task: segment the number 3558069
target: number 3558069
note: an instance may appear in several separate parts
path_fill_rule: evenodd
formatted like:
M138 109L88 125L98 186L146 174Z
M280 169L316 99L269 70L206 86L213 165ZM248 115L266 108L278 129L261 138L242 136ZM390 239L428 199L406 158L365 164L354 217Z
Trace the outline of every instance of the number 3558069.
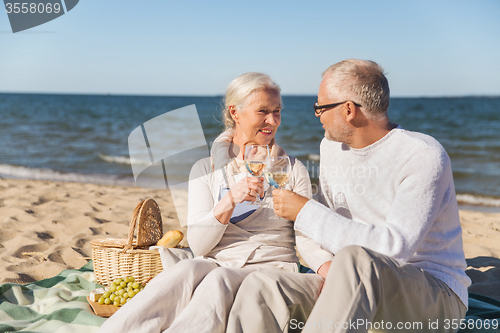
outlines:
M58 3L45 3L47 4L41 3L5 3L7 14L13 13L17 14L18 13L22 13L26 14L31 13L59 13L61 10L61 5Z

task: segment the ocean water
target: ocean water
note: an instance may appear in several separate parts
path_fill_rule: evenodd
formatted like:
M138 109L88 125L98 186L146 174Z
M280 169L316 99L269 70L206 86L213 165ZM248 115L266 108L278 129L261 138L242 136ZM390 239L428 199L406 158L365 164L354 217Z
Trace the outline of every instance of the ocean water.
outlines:
M7 177L100 183L105 184L133 185L134 181L128 147L128 138L131 132L145 122L167 112L190 105L195 104L208 146L224 128L220 115L221 97L173 97L27 94L0 94L0 176ZM465 97L461 98L392 98L389 113L392 121L409 130L422 132L433 136L444 146L451 158L457 196L461 203L491 207L500 207L500 97ZM283 96L285 107L282 114L282 123L277 135L278 143L305 163L313 180L318 177L319 155L319 144L324 135L320 122L314 115L312 105L316 100L316 96ZM177 135L191 141L188 128L182 128ZM189 164L175 170L184 177L189 173Z

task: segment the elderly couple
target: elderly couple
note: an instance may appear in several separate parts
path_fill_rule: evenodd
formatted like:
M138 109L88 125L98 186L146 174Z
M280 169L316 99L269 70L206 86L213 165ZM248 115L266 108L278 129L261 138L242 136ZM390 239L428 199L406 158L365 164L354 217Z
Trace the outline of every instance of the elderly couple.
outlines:
M100 332L314 332L390 331L439 332L453 331L450 324L464 317L468 303L466 267L450 160L442 146L432 137L404 129L388 120L389 86L380 66L372 61L349 59L333 65L324 72L314 110L325 130L325 138L321 143L319 202L311 199L311 185L307 170L300 161L292 157L292 175L285 189L270 189L262 178L247 177L243 161L244 147L249 144L269 145L271 154L286 154L274 138L281 121L282 102L279 87L269 76L259 73L244 74L232 81L226 91L224 117L227 129L215 141L209 158L200 161L193 167L189 186L188 241L196 257L176 264L153 279L146 288L103 324ZM299 273L294 244L314 274ZM258 196L264 201L262 205L247 205ZM353 168L370 172L344 172Z

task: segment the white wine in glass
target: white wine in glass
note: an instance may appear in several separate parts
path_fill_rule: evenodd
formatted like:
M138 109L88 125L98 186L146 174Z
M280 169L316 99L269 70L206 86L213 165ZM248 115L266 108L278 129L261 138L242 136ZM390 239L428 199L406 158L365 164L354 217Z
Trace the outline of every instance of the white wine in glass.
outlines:
M270 185L276 188L281 189L288 183L289 178L289 174L281 171L278 171L273 173L271 172L266 173L267 178Z
M269 184L271 186L278 189L283 189L288 183L290 179L291 173L291 165L290 160L288 156L279 156L275 157L270 157L266 166L266 169L264 173L266 180ZM270 219L278 219L281 217L274 216Z
M244 159L246 168L250 174L254 177L261 177L265 169L267 160L269 155L269 147L266 145L246 145L245 148ZM258 193L254 204L259 205L262 201Z
M291 165L290 160L288 156L278 156L276 157L270 157L269 161L266 167L265 173L265 177L269 184L277 189L281 189L285 187L289 180L291 172Z
M263 172L266 164L260 161L245 161L246 167L249 172L255 177L259 177L261 176Z

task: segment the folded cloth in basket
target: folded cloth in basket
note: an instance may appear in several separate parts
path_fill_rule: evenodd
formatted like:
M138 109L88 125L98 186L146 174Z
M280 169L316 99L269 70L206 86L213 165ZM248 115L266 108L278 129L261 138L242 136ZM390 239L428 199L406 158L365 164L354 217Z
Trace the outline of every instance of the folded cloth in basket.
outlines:
M148 249L152 250L157 249L159 250L163 271L172 266L181 260L188 259L193 259L194 255L190 248L168 248L161 246L152 246Z

